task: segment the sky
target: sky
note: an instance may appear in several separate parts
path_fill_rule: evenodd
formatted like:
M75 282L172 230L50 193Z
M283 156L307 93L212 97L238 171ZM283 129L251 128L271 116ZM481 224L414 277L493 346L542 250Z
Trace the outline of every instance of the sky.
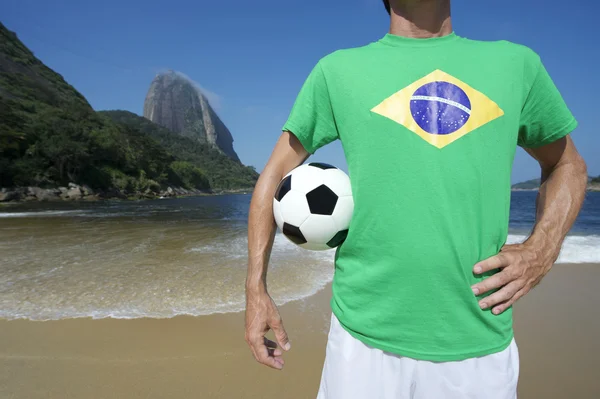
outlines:
M380 0L305 0L298 2L267 0L201 0L189 1L119 0L88 1L74 0L0 0L0 21L13 31L47 65L56 71L85 96L96 110L123 109L142 115L145 95L154 76L167 68L180 71L198 83L206 92L211 103L234 136L234 147L243 162L260 170L264 167L301 86L312 68L320 58L338 49L361 46L377 40L388 32L389 18ZM600 135L593 119L598 109L593 97L600 92L600 80L597 74L600 51L596 29L600 5L592 0L551 1L545 0L465 1L454 0L452 10L454 31L460 36L481 40L508 40L528 46L537 52L579 123L573 139L587 163L591 175L600 175ZM519 148L513 168L513 182L539 177L539 165ZM336 142L318 151L310 160L329 162L346 170L342 146Z

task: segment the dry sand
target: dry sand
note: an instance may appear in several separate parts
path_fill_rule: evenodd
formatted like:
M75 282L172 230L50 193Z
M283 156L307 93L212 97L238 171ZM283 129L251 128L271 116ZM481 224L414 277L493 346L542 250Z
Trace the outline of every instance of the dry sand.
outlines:
M311 298L281 306L281 312L292 343L292 350L285 356L286 364L284 371L275 371L259 365L253 360L243 338L243 313L195 317L179 317L171 319L104 320L76 319L46 322L18 321L0 321L0 398L61 398L294 398L316 398L326 342L326 332L328 328L330 287ZM517 305L515 311L515 329L521 357L520 399L555 398L600 399L600 288L600 265L557 265L544 282Z

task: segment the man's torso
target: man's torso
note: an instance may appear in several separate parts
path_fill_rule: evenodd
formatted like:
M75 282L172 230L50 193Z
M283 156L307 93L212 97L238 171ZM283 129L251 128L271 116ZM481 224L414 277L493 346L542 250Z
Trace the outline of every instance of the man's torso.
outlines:
M510 310L499 316L481 310L470 287L482 278L471 273L474 263L498 253L507 238L510 200L510 174L518 139L520 113L535 73L536 56L526 48L506 42L483 43L452 36L427 43L387 35L381 41L362 48L338 51L321 61L337 129L346 156L353 188L355 210L347 239L337 252L332 304L334 312L348 332L372 346L406 356L434 361L458 360L497 352L507 347L512 339L512 319Z

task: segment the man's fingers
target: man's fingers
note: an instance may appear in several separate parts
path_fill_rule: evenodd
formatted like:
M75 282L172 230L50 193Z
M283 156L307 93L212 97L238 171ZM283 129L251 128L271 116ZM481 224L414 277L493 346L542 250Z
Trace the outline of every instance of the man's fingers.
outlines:
M487 297L480 300L479 303L481 309L487 309L496 305L509 301L524 285L518 281L513 281L502 288L493 294ZM494 313L497 314L496 309L494 309Z
M493 270L509 266L510 262L508 257L501 253L483 261L479 262L474 266L473 270L475 274L481 274Z
M278 343L280 347L284 349L285 351L289 351L291 347L288 336L286 332L281 319L280 319L275 322L273 322L270 326L274 332Z
M505 270L487 278L480 282L472 286L473 293L477 296L487 292L494 289L502 287L506 285L512 281L512 279L509 270Z
M277 357L281 357L283 353L283 352L278 346L275 342L270 340L265 337L264 340L265 345L268 349L269 353L270 356Z
M516 301L526 294L527 290L523 288L523 289L519 290L516 294L512 296L512 298L507 301L504 302L493 308L493 311L492 309L493 314L498 315L502 313L512 306Z
M269 356L276 358L281 358L283 354L283 352L281 349L277 348L267 348Z
M281 370L283 367L283 359L280 357L273 356L269 353L270 349L265 345L263 339L259 339L254 341L251 347L255 358L259 363L266 365L272 368Z

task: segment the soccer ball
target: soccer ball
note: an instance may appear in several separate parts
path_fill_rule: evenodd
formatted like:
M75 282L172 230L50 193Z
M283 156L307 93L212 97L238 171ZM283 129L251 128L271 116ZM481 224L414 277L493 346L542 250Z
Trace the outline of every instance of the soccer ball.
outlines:
M290 241L303 248L311 250L325 250L334 248L340 245L346 238L354 207L349 177L341 170L332 165L321 163L309 163L297 167L282 179L276 191L273 202L274 217L278 227Z

